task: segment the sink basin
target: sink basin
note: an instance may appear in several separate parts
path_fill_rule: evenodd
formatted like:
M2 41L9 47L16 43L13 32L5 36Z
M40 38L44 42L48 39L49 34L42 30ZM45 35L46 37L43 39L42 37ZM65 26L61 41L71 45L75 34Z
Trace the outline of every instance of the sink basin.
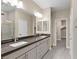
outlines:
M27 43L29 42L20 41L22 42L18 42L11 44L10 45L10 46L15 47L21 46L22 45Z
M40 36L41 38L45 38L47 36Z

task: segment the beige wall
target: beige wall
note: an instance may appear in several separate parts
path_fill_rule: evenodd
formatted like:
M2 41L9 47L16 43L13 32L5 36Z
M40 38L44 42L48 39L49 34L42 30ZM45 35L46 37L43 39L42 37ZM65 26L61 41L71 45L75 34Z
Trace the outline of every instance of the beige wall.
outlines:
M59 11L54 12L53 16L54 15L55 15L55 19L62 18L66 18L67 17L68 19L70 10L63 10Z

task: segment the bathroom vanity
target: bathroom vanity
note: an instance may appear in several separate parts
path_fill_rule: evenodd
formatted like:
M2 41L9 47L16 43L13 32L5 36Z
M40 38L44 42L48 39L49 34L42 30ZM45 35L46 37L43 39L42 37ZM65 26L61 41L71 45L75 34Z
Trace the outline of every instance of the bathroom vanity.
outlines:
M44 56L48 51L49 50L49 40L51 40L49 39L50 36L44 35L43 36L34 36L34 37L30 37L31 38L21 39L16 42L15 44L14 42L9 42L9 43L6 43L1 45L2 47L1 48L2 51L1 52L2 59L42 59ZM23 44L19 44L19 45L17 45L19 41L21 43L21 42L28 42ZM13 43L14 45L12 46ZM16 45L17 45L17 46Z
M23 8L18 8L14 6L12 6L12 5L8 3L4 3L3 0L2 0L1 5L2 3L1 8L2 6L1 11L1 19L2 17L1 24L1 44L2 42L1 47L1 59L42 59L49 49L51 45L50 44L50 40L51 42L50 38L49 40L50 36L49 34L51 34L50 29L50 21L49 21L51 17L50 16L50 9L48 13L44 12L45 14L46 15L42 17L44 18L38 18L31 13L31 11L33 12L33 10L31 10L31 8L34 9L31 7L26 9L30 10L30 12L29 12L25 10L26 8L22 9ZM38 34L47 34L45 35L36 35ZM29 35L33 35L33 36L26 38L27 36L31 36ZM24 6L26 6L24 2L23 0ZM35 8L34 10L35 13ZM37 8L36 9L37 11Z

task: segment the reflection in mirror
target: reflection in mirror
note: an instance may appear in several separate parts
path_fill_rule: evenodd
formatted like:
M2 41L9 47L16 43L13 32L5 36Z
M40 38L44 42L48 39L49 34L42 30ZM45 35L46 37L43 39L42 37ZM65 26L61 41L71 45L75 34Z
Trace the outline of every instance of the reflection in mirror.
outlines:
M43 31L48 31L48 21L43 21Z
M4 4L6 3L1 2L1 40L13 39L14 37L14 15L15 7L13 7L9 4Z
M38 21L37 24L37 31L42 31L42 21Z
M17 41L19 37L20 38L32 35L34 34L33 27L33 22L35 21L32 21L36 18L35 17L32 13L26 12L28 11L24 9L26 8L23 9L22 1L20 1L19 0L18 5L13 5L15 6L11 5L12 4L8 2L8 3L1 2L1 34L2 38L1 39L3 40L14 39L16 43L16 39ZM12 0L14 1L16 0Z
M16 21L15 19L16 23L16 26L18 23L18 26L15 27L17 28L16 31L17 33L16 34L17 37L24 37L28 36L33 35L33 18L34 16L29 14L23 10L19 9L17 9L16 12ZM18 31L19 32L17 32L17 31Z

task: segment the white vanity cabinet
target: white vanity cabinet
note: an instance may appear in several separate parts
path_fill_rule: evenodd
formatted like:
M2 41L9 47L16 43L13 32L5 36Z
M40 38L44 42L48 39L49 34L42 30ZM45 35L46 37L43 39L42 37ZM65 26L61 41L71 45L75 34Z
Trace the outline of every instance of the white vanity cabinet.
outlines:
M38 41L39 45L37 47L37 59L42 59L42 58L49 49L48 42L48 38L46 38L46 39L39 42Z
M16 51L6 56L2 57L2 59L28 59L31 58L27 56L32 53L35 55L36 55L35 51L37 51L33 49L36 47L36 44L31 44L33 45L30 45L26 47ZM31 53L30 54L30 52L31 52Z
M23 48L10 54L1 58L5 59L25 59L26 57L25 53L26 53L28 47L24 47L26 48Z
M28 55L26 54L24 54L22 55L15 59L27 59L28 57Z
M47 39L44 39L40 41L30 45L26 47L16 51L6 56L2 57L2 59L40 59L45 55L49 48L48 43L49 38L45 38Z
M28 59L36 59L36 48L32 49L32 50L28 52Z

